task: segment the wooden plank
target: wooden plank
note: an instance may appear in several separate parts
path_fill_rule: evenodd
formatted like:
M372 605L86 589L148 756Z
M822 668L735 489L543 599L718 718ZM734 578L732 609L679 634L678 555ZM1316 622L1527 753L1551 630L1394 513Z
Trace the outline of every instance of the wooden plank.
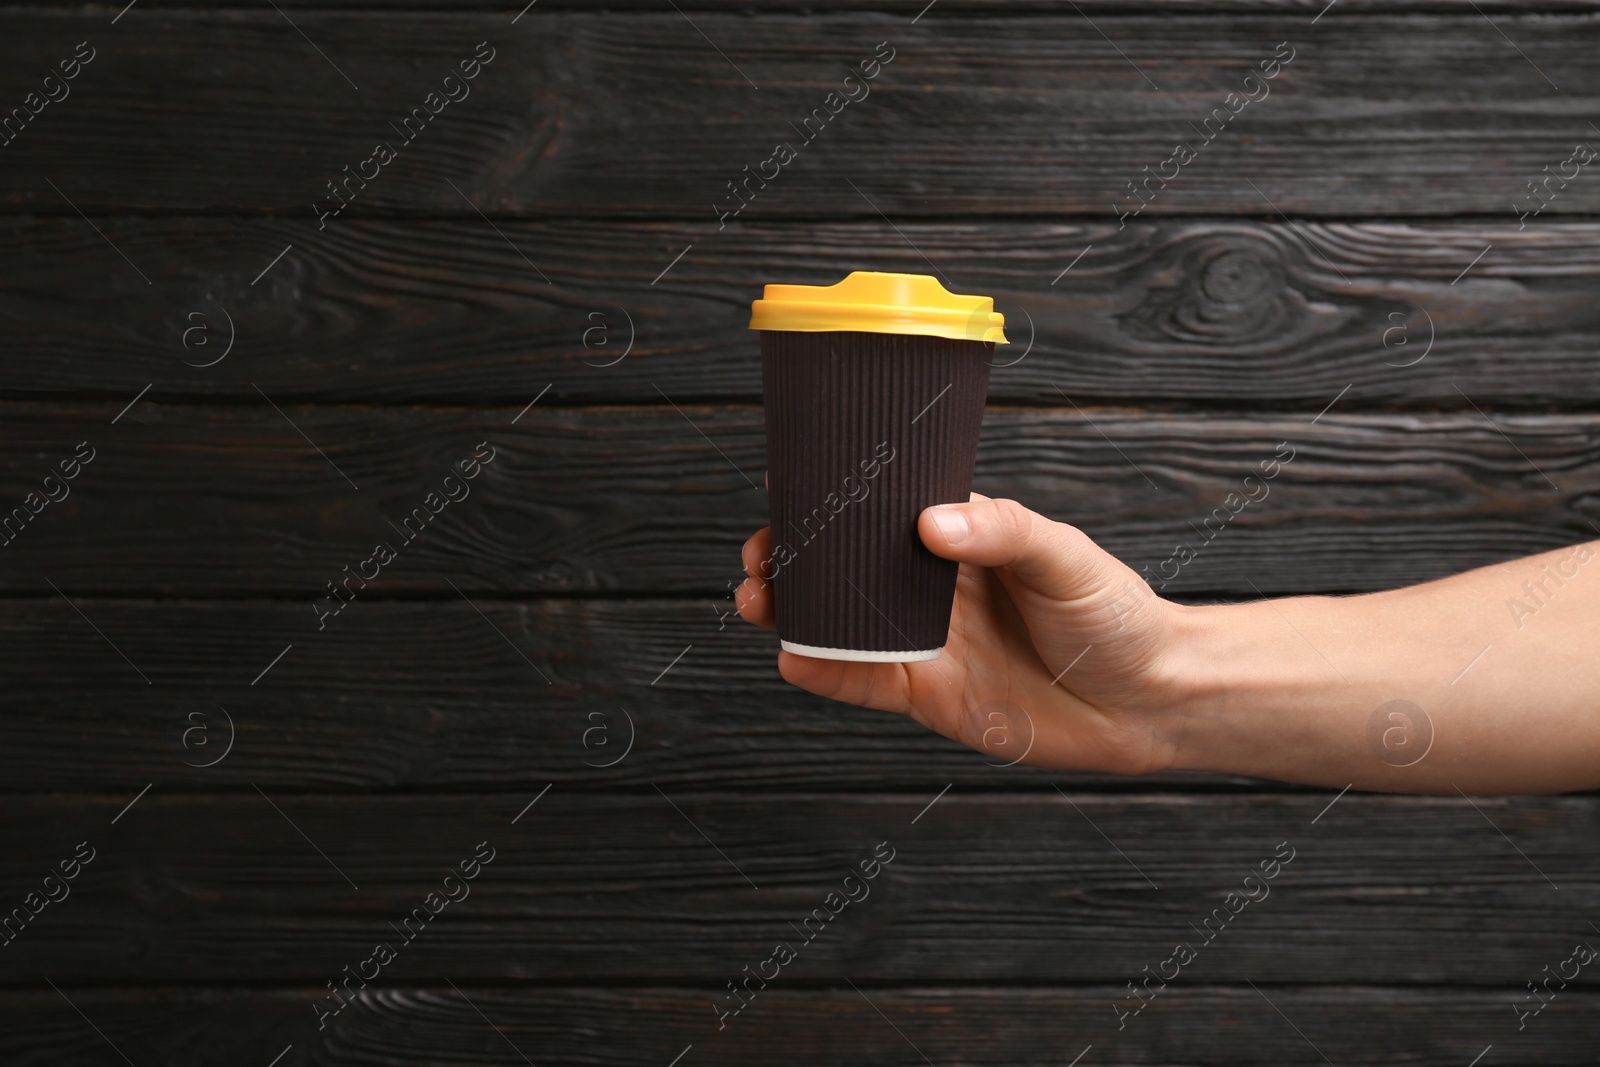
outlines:
M1165 12L1199 15L1234 13L1303 14L1310 20L1328 5L1326 0L1078 0L1077 7L1087 13L1111 15L1150 12ZM926 11L926 17L943 16L953 12L977 13L996 18L1018 13L1035 14L1061 10L1052 0L934 0L874 0L869 4L844 0L808 0L805 12L872 11L914 17ZM1473 12L1474 6L1487 14L1510 14L1592 12L1600 5L1596 0L1530 0L1526 3L1501 0L1337 0L1340 13L1359 12ZM522 0L473 0L455 9L516 17L536 19L551 10L590 10L593 6L584 0L537 0L537 6ZM738 11L793 13L795 9L787 0L692 0L676 5L687 12ZM316 3L312 0L280 0L279 8L433 10L426 0L338 0L334 3ZM229 9L249 7L248 0L170 0L163 8ZM660 12L654 0L608 0L605 10L617 13ZM75 0L42 0L32 6L44 8L76 8Z
M136 1062L201 1067L218 1062L263 1063L292 1043L280 1066L473 1063L487 1067L665 1065L687 1051L680 1064L760 1064L923 1065L930 1063L1060 1066L1092 1044L1082 1063L1121 1065L1199 1064L1226 1067L1318 1062L1317 1049L1335 1062L1400 1067L1462 1067L1493 1044L1495 1061L1563 1066L1593 1063L1593 1019L1600 1001L1591 990L1566 989L1519 1034L1503 992L1393 988L1199 986L1172 990L1120 1034L1108 1008L1116 988L954 988L770 989L719 1033L703 992L667 989L506 988L456 980L453 985L391 984L363 993L320 1033L307 1009L319 990L65 989L103 1038L55 992L28 990L0 994L10 1024L0 1036L7 1062L31 1064L119 1063L107 1040Z
M661 397L759 401L761 377L748 308L766 280L829 284L853 269L943 271L955 289L995 295L1015 343L996 352L990 400L1001 403L1114 401L1169 405L1288 402L1317 409L1350 384L1341 410L1396 404L1472 411L1469 404L1542 407L1600 401L1593 354L1600 349L1600 225L1316 223L1163 221L1151 224L904 223L901 235L882 222L747 226L718 235L715 225L504 221L498 234L483 222L352 222L303 239L256 281L286 244L278 222L184 217L103 221L114 247L77 218L0 221L0 311L15 354L0 369L0 390L11 397L71 394L123 399L148 382L163 399L244 397L258 403L257 384L277 400L505 404L549 388L543 403L661 403ZM154 288L127 267L116 248L136 255ZM670 257L693 246L664 279L655 280ZM535 255L548 285L516 249ZM1456 280L1487 245L1492 250Z
M473 593L587 592L728 593L727 581L741 577L738 548L766 519L763 427L758 409L700 407L458 410L277 405L206 407L161 404L151 392L111 424L123 403L68 405L21 402L0 406L0 453L10 457L0 481L0 501L14 509L47 487L42 480L84 440L99 451L59 504L49 504L5 545L4 592L53 595L51 581L69 594L248 596L270 590L292 597L314 633L313 602L386 543L398 556L372 580L372 596ZM1593 537L1586 506L1600 481L1600 423L1594 415L1319 415L1314 408L1289 415L1171 416L1105 410L994 410L986 417L975 486L1081 526L1113 552L1155 577L1178 570L1162 564L1184 543L1198 554L1163 591L1190 595L1360 591L1406 584ZM427 523L400 527L482 443L496 458L454 491L471 493ZM1284 443L1293 451L1258 505L1244 505L1225 525L1214 515Z
M552 782L563 791L623 789L920 790L950 783L974 787L1151 789L1158 784L1204 789L1253 783L1193 773L1134 779L1006 767L1026 744L984 757L900 717L825 701L786 684L775 671L776 638L732 617L723 627L714 601L377 601L355 604L320 633L306 605L286 602L184 601L131 602L79 598L74 601L116 647L99 636L61 600L0 600L0 674L9 682L0 715L0 790L7 792L139 791L154 781L160 790L250 790L250 785L297 790L520 789L530 782Z
M940 785L904 795L792 794L774 797L645 790L629 795L571 794L532 780L515 793L364 796L150 793L135 795L7 797L9 856L0 887L16 903L81 840L97 850L66 899L45 907L6 947L11 974L65 982L322 980L370 955L456 866L479 851L494 858L433 924L422 926L383 977L396 982L441 974L491 980L724 983L772 954L775 941L805 939L799 923L875 851L892 858L820 934L818 922L785 977L811 982L1098 981L1119 986L1189 942L1207 982L1473 983L1519 1000L1523 982L1564 957L1600 904L1600 797L1584 796L1480 800L1346 795L1314 823L1332 795L1156 795L940 793ZM1241 881L1277 855L1282 867L1263 886ZM1258 895L1255 903L1224 904L1234 889Z
M46 107L8 147L0 203L14 211L74 215L126 211L283 211L285 243L317 229L316 202L345 165L357 172L379 142L402 142L339 222L369 212L475 213L676 217L716 222L728 182L760 169L783 141L796 153L738 221L787 218L1089 215L1110 221L1125 209L1112 206L1147 164L1154 172L1195 129L1283 41L1295 60L1155 196L1144 214L1435 216L1477 212L1510 220L1526 185L1592 135L1583 101L1600 91L1600 22L1580 15L1503 16L1491 26L1479 16L1344 14L1311 25L1307 14L1209 19L1107 15L1093 23L1075 14L996 19L980 13L911 20L854 12L796 17L707 12L692 21L675 12L630 15L622 34L608 12L557 12L516 28L502 15L307 13L294 24L265 8L223 12L144 10L110 30L102 13L13 10L0 18L0 66L44 75L81 40L94 36L98 53L67 99ZM392 127L485 39L499 51L466 100L450 105L410 143ZM795 130L883 40L895 53L867 95L806 139ZM1600 211L1600 182L1576 178L1558 192L1543 217ZM171 101L183 100L183 122L172 122ZM1456 91L1466 70L1478 92Z

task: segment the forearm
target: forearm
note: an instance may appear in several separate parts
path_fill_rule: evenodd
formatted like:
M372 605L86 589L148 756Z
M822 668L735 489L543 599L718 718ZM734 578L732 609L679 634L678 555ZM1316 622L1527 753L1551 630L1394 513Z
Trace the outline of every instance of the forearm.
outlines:
M1600 787L1600 552L1591 543L1399 590L1346 598L1302 597L1235 605L1178 609L1170 665L1175 705L1169 736L1175 767L1395 792L1464 793L1548 792Z

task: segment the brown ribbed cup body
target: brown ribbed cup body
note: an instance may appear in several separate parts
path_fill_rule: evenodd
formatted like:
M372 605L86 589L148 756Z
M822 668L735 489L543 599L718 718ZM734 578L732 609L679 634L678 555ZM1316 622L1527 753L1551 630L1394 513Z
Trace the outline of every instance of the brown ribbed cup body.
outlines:
M791 643L878 653L941 649L947 639L958 565L929 553L916 533L918 515L927 506L969 499L994 343L878 333L761 331L761 339L773 553L769 564L779 637Z

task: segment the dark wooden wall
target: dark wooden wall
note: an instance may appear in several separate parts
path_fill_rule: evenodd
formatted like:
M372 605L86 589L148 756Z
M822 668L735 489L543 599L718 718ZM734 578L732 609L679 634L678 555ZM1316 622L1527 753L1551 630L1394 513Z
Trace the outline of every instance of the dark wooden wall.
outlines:
M1166 592L1191 600L1382 589L1592 537L1600 516L1600 163L1587 166L1529 219L1526 183L1600 137L1600 5L1589 2L879 0L475 3L119 2L0 8L0 110L15 107L86 40L95 58L0 151L0 508L9 514L85 441L95 457L0 549L0 910L22 907L83 841L95 858L0 949L0 1062L8 1064L937 1064L1592 1064L1600 1000L1592 966L1532 1016L1529 989L1600 933L1600 805L1595 796L1497 799L1368 797L1185 774L1138 780L1002 767L896 718L822 702L780 682L772 637L724 618L742 540L765 516L759 374L747 306L764 281L828 282L855 268L944 273L954 290L995 294L1016 342L995 370L977 483L1081 526L1134 565L1156 564L1281 440L1298 449L1264 504L1241 515ZM1296 54L1270 87L1125 227L1112 204L1284 40ZM882 42L895 49L864 100L851 104L725 228L712 205ZM495 58L340 214L319 229L312 205L484 40ZM895 854L871 886L721 1030L712 1007L883 841ZM320 628L316 603L482 442L493 461L369 586ZM1296 857L1137 1017L1113 1009L1283 841ZM493 862L322 1029L314 1008L482 843Z

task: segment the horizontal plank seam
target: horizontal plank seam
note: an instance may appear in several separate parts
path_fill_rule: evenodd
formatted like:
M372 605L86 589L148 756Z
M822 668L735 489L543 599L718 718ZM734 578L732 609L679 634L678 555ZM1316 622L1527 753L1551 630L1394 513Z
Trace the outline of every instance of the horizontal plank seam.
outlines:
M914 983L853 977L848 980L864 988L913 994L922 993L1051 992L1065 990L1108 993L1126 997L1126 990L1111 978L1048 981L951 979L945 982L920 978ZM532 989L603 993L625 991L634 993L725 992L725 987L703 980L637 982L499 977L462 977L452 978L456 985L488 991ZM134 984L125 981L80 979L57 975L61 984L72 990L149 994L162 992L208 994L217 991L245 991L299 993L321 990L305 982L323 977L308 973L305 979L258 980L214 979L203 982ZM1354 995L1381 994L1397 991L1448 996L1464 990L1501 994L1507 982L1482 981L1353 984L1262 980L1255 985L1285 991L1326 992ZM767 994L781 999L785 992L838 992L853 997L842 975L838 979L785 977L784 988ZM1165 996L1184 998L1237 992L1246 997L1255 997L1248 982L1213 981L1203 985L1191 985ZM452 996L449 985L400 980L383 985L382 995L433 992ZM50 991L37 982L0 979L0 993ZM1587 978L1574 979L1563 990L1600 997L1600 983L1590 989Z
M513 223L583 225L679 224L713 232L703 210L692 213L647 212L587 213L506 212L490 210L485 214L428 210L351 209L341 222L460 222L471 225L484 218ZM1441 225L1453 222L1508 226L1516 220L1510 212L1450 212L1438 214L1332 213L1279 213L1271 211L1199 212L1173 211L1151 206L1149 218L1172 223L1223 223L1256 222L1284 227L1283 219L1324 224L1396 224ZM954 225L983 223L1085 225L1106 224L1119 218L1114 212L988 212L912 213L891 211L887 218L929 225ZM284 208L238 209L199 212L191 208L106 208L88 200L90 208L100 220L174 219L263 220L285 219ZM733 230L769 227L807 228L822 224L881 223L886 215L850 210L786 214L734 224ZM1536 226L1600 222L1600 213L1547 207ZM0 200L0 217L16 220L44 220L77 221L80 217L68 211L12 210Z
M1310 12L1301 8L1230 7L1225 0L1216 9L1196 11L1194 4L1171 0L1146 0L1129 13L1129 5L1105 0L1089 0L1078 5L1084 10L1103 13L1112 23L1147 19L1150 14L1164 14L1189 22L1227 20L1275 21L1310 19ZM513 0L503 5L468 6L460 10L438 7L374 6L332 11L314 11L316 17L326 20L359 18L363 19L480 16L486 18L515 12L522 6ZM1011 8L947 0L946 10L929 22L950 21L949 11L961 12L968 20L1021 21L1079 21L1076 13L1062 14L1043 5L1020 4ZM1478 19L1478 13L1465 3L1401 2L1377 10L1366 8L1345 15L1345 20L1394 20L1428 16L1439 20ZM554 5L530 12L528 17L613 19L617 16L661 20L675 17L655 7L627 2L595 12L580 6ZM1596 13L1593 8L1555 2L1525 6L1504 0L1477 4L1486 12L1498 12L1519 21L1544 16L1582 18ZM272 22L277 16L265 15L242 0L234 3L199 0L194 3L165 4L159 13L190 15L232 14L244 21ZM684 10L754 20L796 19L792 13L777 7L691 1L677 5ZM926 5L926 0L907 0L903 3L851 6L840 0L808 5L821 17L852 15L910 15ZM0 7L0 17L17 13L101 20L104 12L116 10L117 4L44 4ZM309 4L293 4L292 9L309 11Z

